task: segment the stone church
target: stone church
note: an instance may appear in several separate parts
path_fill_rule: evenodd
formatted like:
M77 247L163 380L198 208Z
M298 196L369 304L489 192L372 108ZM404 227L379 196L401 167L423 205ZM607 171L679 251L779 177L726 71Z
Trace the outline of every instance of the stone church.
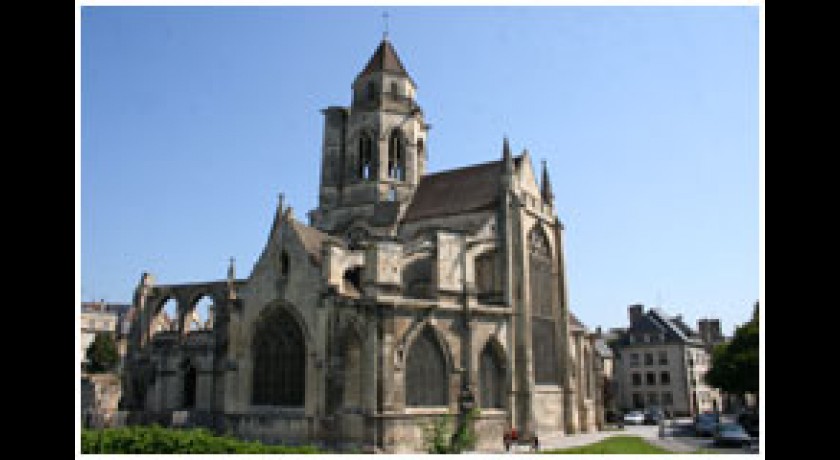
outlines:
M225 280L174 285L156 284L152 275L144 272L133 298L135 313L125 362L123 407L134 423L194 424L269 442L313 442L374 447L384 452L422 451L424 428L437 416L480 409L474 421L479 449L501 449L503 431L514 426L521 432L573 434L598 429L603 423L600 380L595 377L594 337L569 312L563 246L563 226L557 216L547 170L544 163L539 181L528 151L514 156L506 139L485 163L434 173L427 172L429 126L416 99L416 86L388 39L384 39L353 83L351 105L324 108L324 123L318 208L308 213L308 224L297 219L281 198L265 247L247 278L237 279L232 262ZM202 325L193 320L197 301L204 296L212 300L212 320ZM174 314L166 314L161 307L170 300L178 304Z

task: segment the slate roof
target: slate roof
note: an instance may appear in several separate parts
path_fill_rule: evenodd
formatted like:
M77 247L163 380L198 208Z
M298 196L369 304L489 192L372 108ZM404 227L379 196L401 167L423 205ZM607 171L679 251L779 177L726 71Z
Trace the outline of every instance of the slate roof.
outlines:
M501 180L504 166L502 160L497 160L491 162L459 168L423 176L420 181L413 198L403 218L403 222L411 222L431 218L448 216L479 211L496 209L499 205ZM521 155L514 159L514 167L519 168L522 159Z
M667 315L660 309L656 308L652 308L643 314L635 324L628 328L622 336L621 342L627 345L629 335L633 335L638 339L646 334L650 334L653 337L662 334L667 342L694 343L699 341L695 332L678 317L671 317Z
M572 313L570 311L569 316L569 318L570 322L573 327L577 327L581 329L586 329L585 325Z
M383 39L363 70L358 77L366 76L375 72L384 72L406 77L411 78L403 65L391 43L387 39Z
M311 260L317 265L321 265L322 257L321 249L325 241L331 241L343 247L345 246L343 241L320 231L312 227L307 226L297 221L293 218L289 218L289 225L299 237L306 251L310 256Z
M684 323L681 317L678 316L676 317L669 318L672 323L679 329L683 332L683 334L689 337L697 336L694 330ZM662 312L657 312L660 313Z
M122 304L91 301L93 302L81 302L81 311L84 313L113 313L119 316L125 315L132 306L129 304Z

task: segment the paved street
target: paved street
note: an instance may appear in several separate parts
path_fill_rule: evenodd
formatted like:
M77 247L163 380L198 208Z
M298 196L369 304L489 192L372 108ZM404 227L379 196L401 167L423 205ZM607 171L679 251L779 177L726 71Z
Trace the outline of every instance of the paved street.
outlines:
M605 431L579 434L571 436L555 435L544 436L540 439L541 443L541 450L575 447L594 443L615 435L635 435L643 438L651 443L676 453L691 453L703 449L704 452L726 454L758 454L757 442L753 448L727 447L714 447L711 438L699 438L694 436L691 419L686 418L672 421L666 428L664 437L659 437L659 427L651 425L629 425L618 431ZM526 446L520 446L516 448L516 453L526 453L530 452Z
M747 448L743 447L714 447L712 437L696 437L693 430L691 418L673 420L672 425L666 431L666 435L665 439L672 443L679 444L686 447L691 451L695 451L699 449L716 453L747 454L754 453L758 454L758 441L756 440L753 445ZM722 416L722 422L733 422L730 416ZM654 428L653 433L658 433L654 426L649 428ZM664 444L663 447L668 448Z

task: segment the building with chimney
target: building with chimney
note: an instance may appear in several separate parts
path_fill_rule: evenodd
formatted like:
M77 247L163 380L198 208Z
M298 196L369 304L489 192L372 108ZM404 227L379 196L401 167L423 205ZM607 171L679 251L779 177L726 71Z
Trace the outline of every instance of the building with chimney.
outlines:
M645 310L643 305L632 305L628 307L629 327L620 331L613 345L615 352L615 378L620 408L624 410L637 409L660 408L675 416L692 416L705 411L717 411L721 409L721 396L718 390L707 385L703 379L711 364L711 355L703 338L686 324L680 315L672 316L657 308ZM700 324L707 335L713 335L715 330L708 324L716 324L719 333L719 320L701 320Z

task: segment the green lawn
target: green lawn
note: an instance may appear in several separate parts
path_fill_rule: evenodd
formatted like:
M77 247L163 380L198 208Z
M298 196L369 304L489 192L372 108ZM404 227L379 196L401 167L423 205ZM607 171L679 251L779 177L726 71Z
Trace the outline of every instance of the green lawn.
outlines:
M651 444L636 436L621 435L617 435L596 443L588 445L563 449L546 450L541 452L547 454L671 454L671 452Z

